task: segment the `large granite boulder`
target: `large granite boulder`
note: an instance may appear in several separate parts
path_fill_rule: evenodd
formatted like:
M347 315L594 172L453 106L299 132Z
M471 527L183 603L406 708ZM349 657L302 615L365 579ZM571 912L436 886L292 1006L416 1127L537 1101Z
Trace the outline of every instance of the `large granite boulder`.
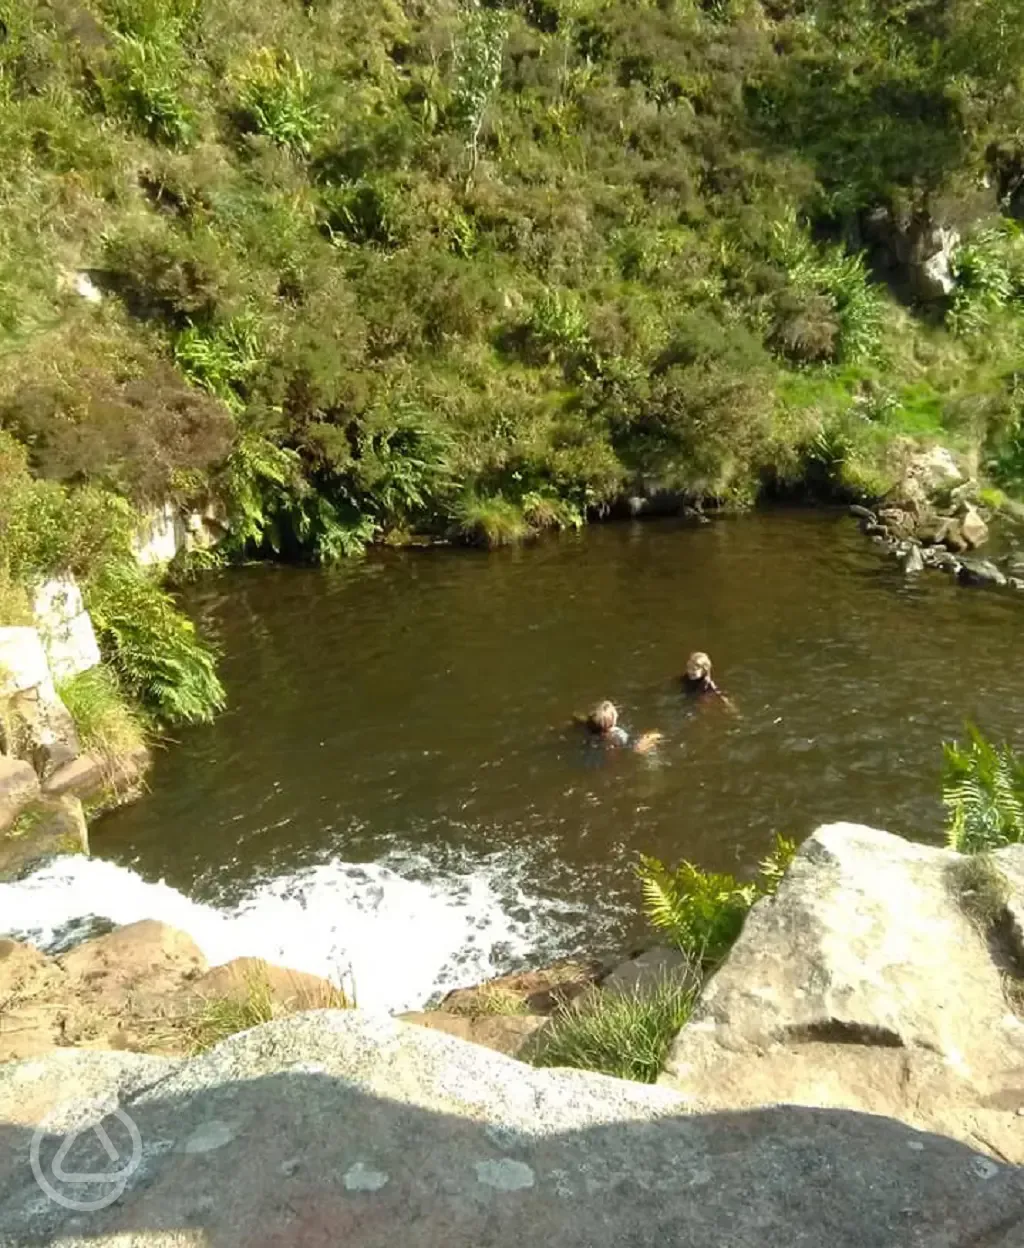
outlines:
M97 666L101 661L101 655L90 616L86 609L80 588L73 577L61 577L43 582L36 590L33 603L33 613L48 660L50 672L55 680L62 681Z
M188 935L159 922L145 919L83 942L61 957L50 957L23 943L0 939L0 1000L5 1004L0 1020L0 1062L36 1055L66 1045L108 1049L136 1049L174 1053L188 1051L188 1022L194 1011L195 987L208 967L203 954Z
M953 1136L1004 1159L1024 1163L1024 1020L1015 1009L1024 957L1024 845L991 855L997 885L986 925L975 919L969 870L976 862L947 850L916 844L871 828L838 823L821 828L804 844L775 896L755 904L736 946L708 985L694 1015L675 1041L661 1081L684 1094L696 1110L738 1109L780 1103L870 1111Z
M467 1015L449 1013L443 1010L410 1011L399 1016L402 1021L429 1028L516 1058L533 1042L537 1032L547 1025L549 1019L544 1015L522 1014Z
M202 1057L177 1062L133 1055L68 1052L0 1068L0 1241L8 1248L57 1242L64 1248L200 1248L395 1248L520 1248L524 1244L556 1244L563 1248L822 1248L1015 1248L1024 1228L1024 1173L951 1141L862 1113L791 1108L691 1115L675 1092L573 1071L540 1070L436 1032L352 1011L322 1010L238 1034ZM66 1205L42 1193L38 1173ZM80 1132L54 1166L71 1131Z

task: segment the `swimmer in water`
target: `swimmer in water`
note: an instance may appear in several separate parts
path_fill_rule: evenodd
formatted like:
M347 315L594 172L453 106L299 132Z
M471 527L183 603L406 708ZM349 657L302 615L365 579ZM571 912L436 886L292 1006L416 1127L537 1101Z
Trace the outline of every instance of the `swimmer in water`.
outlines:
M686 693L692 696L701 697L711 695L720 699L725 706L731 710L736 709L733 703L721 690L713 679L711 661L706 652L692 652L687 661L682 683Z
M581 722L592 736L608 746L629 748L638 753L647 753L654 749L661 739L661 734L657 732L648 732L643 734L634 741L630 739L629 734L618 723L618 711L614 704L606 700L597 704L585 718L577 717L577 722Z

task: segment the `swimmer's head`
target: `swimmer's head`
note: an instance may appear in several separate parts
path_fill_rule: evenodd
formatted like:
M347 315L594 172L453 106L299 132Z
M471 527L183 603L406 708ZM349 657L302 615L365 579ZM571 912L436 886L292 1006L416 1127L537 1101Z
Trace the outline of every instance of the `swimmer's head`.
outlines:
M712 665L709 656L703 652L692 652L688 659L686 666L686 679L695 682L710 679L712 671Z
M606 700L597 704L590 713L587 720L588 726L593 732L604 734L611 732L617 726L618 713L614 704Z

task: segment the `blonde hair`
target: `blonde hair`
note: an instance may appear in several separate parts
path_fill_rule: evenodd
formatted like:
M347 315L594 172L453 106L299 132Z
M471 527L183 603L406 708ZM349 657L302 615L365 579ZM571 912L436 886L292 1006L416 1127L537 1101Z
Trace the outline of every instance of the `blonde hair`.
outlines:
M710 678L712 671L712 665L709 656L704 652L697 651L690 654L686 664L686 676L688 680L695 681Z
M587 726L592 732L604 734L613 730L617 726L618 712L614 704L606 700L597 704L591 711L587 719Z

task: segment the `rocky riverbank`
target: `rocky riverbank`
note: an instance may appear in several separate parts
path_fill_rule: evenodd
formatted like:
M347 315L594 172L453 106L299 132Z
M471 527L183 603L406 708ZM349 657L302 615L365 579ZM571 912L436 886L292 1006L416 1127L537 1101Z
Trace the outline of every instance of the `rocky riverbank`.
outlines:
M955 577L961 585L988 586L1024 591L1024 551L1014 548L1001 555L998 562L977 554L989 541L994 525L1015 532L1024 522L1024 507L983 486L962 471L953 455L942 446L910 456L898 485L875 507L852 504L851 511L859 520L863 532L886 553L896 558L909 576L931 568Z
M17 878L45 859L59 853L88 852L86 808L93 813L130 801L140 794L151 758L139 732L125 734L116 742L108 734L102 745L89 746L58 689L61 682L72 681L98 669L101 661L92 622L76 583L70 579L43 583L36 596L33 626L0 627L0 881Z
M405 1238L423 1245L520 1243L524 1236L572 1245L663 1244L666 1236L703 1248L728 1240L738 1248L777 1244L1015 1248L1024 1232L1024 1017L1024 846L1013 846L981 860L910 843L875 829L839 824L820 829L806 842L774 897L761 900L674 1046L658 1088L577 1071L539 1070L451 1035L354 1010L320 1010L245 1031L196 1059L64 1050L0 1067L0 1220L11 1248L44 1242L112 1248L116 1245L323 1245L340 1240L368 1248ZM448 996L442 1014L481 1019L501 992L533 1006L536 1018L560 999L613 987L601 967L573 965L544 975L523 975ZM75 1130L74 1168L90 1180L73 1195L98 1201L91 1213L42 1199L29 1162L30 1143L44 1174L65 1137ZM157 987L162 963L184 953L196 993L207 975L192 951L125 931L104 939L109 957L127 939L153 954L136 989ZM91 1127L98 1123L133 1159L115 1167ZM642 992L647 960L621 972L620 990ZM72 953L46 972L91 981Z
M806 841L776 894L756 903L732 952L706 985L696 1009L675 1040L660 1080L690 1113L751 1109L780 1103L887 1115L912 1127L951 1137L1002 1161L1024 1165L1024 846L1013 846L980 859L913 843L874 829L842 824L821 828ZM69 1046L180 1056L195 1048L197 1014L212 1001L245 1002L257 974L268 997L267 1018L337 1002L337 990L324 981L243 958L212 970L189 937L156 922L142 922L85 942L57 959L12 941L0 942L0 1060L32 1058ZM407 1014L399 1020L511 1056L533 1057L546 1029L571 1002L584 1006L610 993L641 997L674 976L687 977L687 961L671 950L653 949L621 962L577 960L506 976L448 994L437 1009Z
M211 969L191 936L159 922L144 920L83 942L59 957L50 957L26 943L0 939L0 1062L36 1057L60 1048L74 1047L169 1055L185 1055L203 1041L203 1012L212 1002L238 1005L237 1020L244 1025L254 990L260 995L259 1008L251 1021L337 1003L340 993L319 977L281 968L255 958L238 958Z

